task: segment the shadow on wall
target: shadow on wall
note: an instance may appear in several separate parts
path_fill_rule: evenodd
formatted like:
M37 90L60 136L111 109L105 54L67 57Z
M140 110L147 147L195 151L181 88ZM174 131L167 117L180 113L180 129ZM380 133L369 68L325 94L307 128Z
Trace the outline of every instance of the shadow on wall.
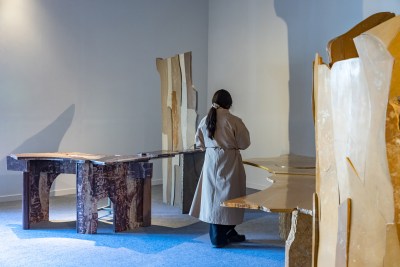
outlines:
M59 148L61 142L64 136L71 124L75 113L75 104L72 104L49 125L38 133L25 141L18 147L13 150L8 154L27 153L52 152L57 152ZM6 158L2 158L0 162L0 169L6 169Z
M314 125L312 115L312 63L317 52L323 57L327 57L326 48L328 41L339 35L347 31L354 25L361 21L363 16L363 0L356 0L352 1L344 0L331 1L311 0L301 0L297 1L287 0L274 0L275 13L286 22L288 31L289 71L289 137L290 153L304 155L314 155L315 151Z

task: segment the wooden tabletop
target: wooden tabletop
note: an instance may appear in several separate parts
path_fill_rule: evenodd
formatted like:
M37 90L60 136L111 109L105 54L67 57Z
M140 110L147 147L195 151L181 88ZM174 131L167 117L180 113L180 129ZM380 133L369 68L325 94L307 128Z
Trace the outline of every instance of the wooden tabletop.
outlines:
M265 189L256 193L223 202L222 206L238 208L258 209L269 212L290 212L296 209L308 214L312 214L313 204L313 194L315 191L315 158L295 155L281 155L283 156L272 158L261 158L244 160L244 163L261 168L271 173L272 185Z
M187 149L189 150L175 151L165 150L161 150L150 152L144 152L136 154L130 155L116 155L96 154L92 154L77 152L59 152L37 153L28 153L12 154L8 156L16 160L72 160L80 162L86 161L90 161L101 165L122 162L143 161L147 161L153 159L168 157L174 157L175 155L182 154L201 152L201 150L193 149Z

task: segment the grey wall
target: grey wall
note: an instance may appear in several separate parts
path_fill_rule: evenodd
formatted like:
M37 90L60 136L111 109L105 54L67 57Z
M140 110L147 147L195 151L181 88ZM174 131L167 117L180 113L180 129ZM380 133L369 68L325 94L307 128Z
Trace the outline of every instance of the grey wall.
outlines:
M367 0L339 0L335 1L327 0L214 0L210 2L209 22L208 101L209 109L213 93L220 88L227 88L232 94L234 103L232 111L241 117L247 125L251 133L252 146L242 153L244 158L277 156L288 153L313 156L315 152L313 119L312 114L312 63L317 52L327 61L326 46L328 41L346 32L363 19L374 13L382 11L400 12L400 1L388 0L381 1ZM246 167L249 187L262 188L266 186L265 173L253 167Z
M161 149L161 134L160 81L155 63L156 57L166 57L192 50L194 84L199 92L199 114L205 115L207 78L208 0L120 0L116 1L102 0L70 0L66 1L42 0L1 0L0 5L0 182L0 196L9 200L21 194L22 174L6 171L5 157L11 153L56 151L116 154L130 154ZM61 193L74 192L74 178L67 175L58 180L55 189ZM155 163L154 182L161 181L161 163Z
M0 200L17 198L21 195L22 174L6 171L5 158L9 153L63 151L77 151L89 153L129 154L159 149L161 145L160 83L155 64L155 57L167 57L187 51L193 51L193 79L199 94L199 117L204 116L211 104L210 99L216 89L225 88L231 91L234 99L233 113L242 117L251 131L253 145L243 153L243 158L275 156L289 152L306 155L314 155L314 134L311 109L312 64L316 51L326 58L325 47L329 40L343 33L367 16L380 11L400 12L400 0L337 0L123 0L35 0L1 0L0 8ZM247 168L249 187L260 188L265 186L265 172ZM74 192L74 177L65 176L58 180L54 190L60 194ZM154 183L161 182L161 164L155 163Z

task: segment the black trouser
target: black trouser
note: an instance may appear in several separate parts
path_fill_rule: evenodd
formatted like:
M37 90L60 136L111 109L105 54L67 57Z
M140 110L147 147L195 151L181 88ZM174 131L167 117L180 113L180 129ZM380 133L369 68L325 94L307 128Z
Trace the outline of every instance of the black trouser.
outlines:
M210 224L210 228L209 232L211 243L214 245L224 245L228 243L228 237L229 237L228 233L233 233L237 234L237 233L234 229L236 225L226 225L214 224Z

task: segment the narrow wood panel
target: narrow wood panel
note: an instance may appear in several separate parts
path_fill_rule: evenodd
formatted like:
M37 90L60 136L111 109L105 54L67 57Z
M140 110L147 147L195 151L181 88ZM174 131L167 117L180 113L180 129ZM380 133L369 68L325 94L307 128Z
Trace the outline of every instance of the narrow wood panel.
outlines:
M186 52L188 53L184 53L185 70L186 74L187 94L188 99L187 102L187 108L196 111L197 109L197 93L195 89L194 88L192 80L192 63L191 65L192 59L192 53L190 52Z
M400 194L397 192L400 192L400 146L398 140L400 140L400 82L400 16L399 16L387 22L390 26L385 27L386 31L380 31L386 36L381 38L385 38L392 41L388 41L388 49L394 58L394 62L389 94L389 98L386 115L386 128L385 132L386 138L386 146L389 169L393 186L393 193L395 213L395 217L394 221L397 228L397 237L400 244Z
M333 117L331 87L331 73L328 66L319 61L316 73L318 77L314 88L316 104L315 119L316 153L317 159L316 182L316 192L318 196L317 211L313 216L319 216L313 219L319 223L318 232L314 235L318 237L319 244L317 253L318 257L318 263L316 266L323 264L327 267L333 267L335 262L337 237L338 221L339 189L335 156L335 147L334 138Z
M179 56L179 60L181 72L181 103L180 108L181 106L180 116L181 116L180 120L182 141L182 149L188 149L187 129L188 127L188 96L186 70L185 62L184 58L184 54L180 54Z
M157 58L156 61L157 69L159 73L161 86L160 85L161 99L162 127L162 150L172 150L173 139L172 130L172 102L171 98L172 84L172 80L171 59L165 59ZM171 190L171 177L172 173L171 166L171 159L163 159L162 162L163 195L163 203L169 203L169 198Z
M157 68L160 74L162 99L163 124L162 145L162 150L181 151L191 148L194 143L194 137L196 129L196 123L197 115L196 113L197 95L193 89L192 82L191 52L188 52L164 59L157 59ZM175 169L174 165L180 165L174 163L172 159L163 160L163 202L170 204L176 203L181 206L182 198L177 201L176 197L181 198L182 194L180 184L176 179L182 176L179 174L175 174Z
M319 238L319 216L320 218L319 211L319 202L317 193L316 192L313 196L313 216L312 225L313 229L312 234L312 267L317 267L318 263L318 258Z
M178 55L171 58L172 82L172 93L171 97L172 101L172 129L173 127L172 136L173 140L172 149L175 150L182 150L183 148L182 142L181 117L181 106L182 86L181 71L179 59L179 55Z
M336 249L336 256L335 267L348 267L349 253L350 227L351 221L351 201L352 200L348 199L339 206L338 219L338 235Z

